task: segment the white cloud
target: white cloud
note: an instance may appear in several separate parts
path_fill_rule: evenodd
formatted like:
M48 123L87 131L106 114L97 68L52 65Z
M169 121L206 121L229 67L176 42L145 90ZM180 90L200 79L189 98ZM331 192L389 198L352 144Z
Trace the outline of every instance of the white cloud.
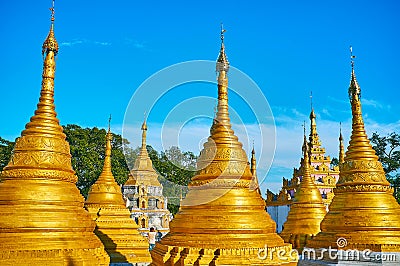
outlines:
M282 184L282 177L291 178L293 172L293 168L299 166L301 155L301 150L303 139L303 130L302 125L304 120L306 121L307 137L309 133L309 120L308 115L303 114L293 109L281 109L281 112L276 112L275 120L278 121L276 128L270 125L244 124L243 125L233 124L232 127L242 144L249 157L254 139L257 161L257 171L263 193L263 196L267 188L274 192L278 192ZM195 154L199 154L203 143L208 139L211 122L203 121L198 123L186 124L183 127L179 124L174 124L170 123L166 125L148 122L148 144L152 145L158 151L174 146L179 146L181 150L194 152ZM325 119L321 119L317 117L317 130L323 147L326 147L326 154L332 157L338 157L339 147L338 136L339 138L339 122ZM374 132L385 135L394 131L400 133L400 120L393 123L385 124L379 123L368 118L364 118L366 131L369 137ZM141 137L141 123L134 125L124 125L123 133L125 138L129 139L133 147L137 147L140 143ZM351 119L347 121L342 122L342 133L344 137L345 148L347 148L348 143L351 132ZM272 166L270 167L272 159Z
M390 110L391 108L391 106L389 105L385 105L375 100L371 99L369 99L361 98L361 101L364 106L369 106L377 109L386 110Z
M101 46L110 46L111 44L110 42L102 41L94 41L83 39L75 39L71 41L64 41L60 43L60 46L72 47L72 46L84 44L94 45Z

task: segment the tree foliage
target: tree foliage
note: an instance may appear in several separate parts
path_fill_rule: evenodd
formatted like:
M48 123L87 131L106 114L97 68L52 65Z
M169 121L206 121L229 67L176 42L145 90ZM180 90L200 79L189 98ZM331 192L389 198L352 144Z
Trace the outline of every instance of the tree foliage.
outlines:
M0 171L7 165L10 159L12 150L13 150L15 143L4 139L0 137Z
M331 167L339 166L339 159L335 157L334 156L331 160Z
M395 189L395 195L396 199L400 202L400 135L394 132L390 133L386 136L380 136L376 131L370 139L373 147L375 150L378 157L381 162L385 172L388 180Z

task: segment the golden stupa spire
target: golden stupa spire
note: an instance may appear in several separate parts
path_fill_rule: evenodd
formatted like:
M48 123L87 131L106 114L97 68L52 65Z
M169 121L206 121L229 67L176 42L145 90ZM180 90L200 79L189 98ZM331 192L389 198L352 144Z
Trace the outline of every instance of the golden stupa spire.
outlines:
M344 148L342 132L341 128L341 124L340 122L340 127L339 144L339 165L343 164L344 162L345 153Z
M141 145L140 156L148 156L148 154L146 146L147 128L146 118L145 116L143 123L141 127L142 133Z
M204 145L197 162L198 171L189 184L189 190L182 202L180 209L170 224L170 231L156 246L152 251L153 265L269 265L273 263L285 265L296 264L298 259L286 257L282 259L259 256L260 249L270 252L282 252L282 254L290 254L291 248L290 244L286 244L276 233L276 225L265 210L265 203L257 190L251 188L253 178L246 153L231 127L228 109L228 76L229 64L225 53L224 38L225 29L221 28L221 46L216 65L218 76L218 100L216 120L212 127L208 140Z
M108 130L106 134L105 155L104 160L103 169L99 177L95 183L91 187L86 201L85 206L91 205L108 204L125 205L122 195L120 187L115 181L114 177L112 173L111 159L112 145L111 147L112 135L110 128L111 116L110 114ZM106 194L106 186L108 189Z
M110 128L111 118L111 114L109 118L108 130L106 136L106 143L105 156L103 168L102 172L97 180L101 180L107 182L115 182L114 177L112 173L111 166L111 156L112 148L111 144L112 138L112 134Z
M303 150L303 158L302 162L303 176L295 195L294 201L291 205L287 220L284 225L284 229L281 233L282 238L287 242L292 244L293 248L300 249L304 247L307 242L307 240L316 235L320 230L320 224L326 213L326 209L323 203L321 195L311 176L310 151L305 132L305 124L304 127L304 139L302 148Z
M393 196L393 190L387 180L381 164L378 160L365 132L360 100L361 90L356 79L354 68L354 57L351 53L351 63L352 67L349 93L352 112L352 132L347 152L340 170L340 176L334 191L335 195L329 208L330 210L321 223L321 232L309 243L309 247L322 248L335 247L338 238L345 238L348 245L339 248L391 252L400 252L400 207Z
M250 170L253 176L256 176L256 159L255 155L254 142L253 143L253 147L251 153L251 157Z
M256 159L254 145L254 140L253 142L253 147L251 153L250 170L253 177L253 180L250 187L253 189L256 189L261 196L261 191L259 185L258 179L256 171L257 164L256 163Z
M321 141L320 143L319 137L317 132L316 119L316 115L313 108L312 95L312 91L310 95L311 103L311 110L309 118L310 118L310 131L309 140L311 147L320 146L321 146Z
M151 261L147 241L138 231L138 225L131 219L129 210L127 209L122 195L121 188L115 180L111 168L112 134L110 128L111 116L110 114L108 130L106 135L105 156L103 170L98 179L91 187L85 205L86 208L96 223L95 233L103 243L107 252L111 259L111 263L142 263Z
M51 28L41 50L44 58L41 91L36 111L17 140L9 162L0 175L0 214L2 218L0 224L0 260L3 265L41 265L45 264L60 265L109 265L109 258L102 244L93 232L95 224L83 208L84 200L76 186L77 179L71 164L71 156L68 142L56 116L54 101L55 56L58 52L58 45L54 33L54 0L51 12Z
M141 141L141 145L139 153L132 170L129 175L128 179L123 186L137 185L141 184L146 186L148 185L162 187L158 180L158 176L157 172L153 168L152 162L147 151L147 144L146 140L147 136L147 131L148 129L146 120L146 115L145 115L143 123L141 127L142 133Z

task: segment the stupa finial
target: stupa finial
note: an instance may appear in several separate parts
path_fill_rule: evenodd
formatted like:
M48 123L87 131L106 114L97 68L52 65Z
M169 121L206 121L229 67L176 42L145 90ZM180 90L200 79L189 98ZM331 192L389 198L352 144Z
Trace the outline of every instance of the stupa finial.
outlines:
M253 141L253 145L251 153L251 159L250 170L253 176L256 176L256 159L255 155L254 140Z
M309 118L310 118L310 133L309 140L311 147L320 146L321 144L321 142L320 142L317 130L316 119L316 115L313 108L312 103L311 104L311 110Z
M344 162L344 157L345 155L344 146L342 132L341 122L340 121L340 126L339 143L339 164L345 163Z
M57 42L55 38L54 31L55 11L55 1L53 0L52 3L52 7L50 8L51 14L51 23L50 30L47 37L42 46L42 55L45 60L47 58L47 54L51 51L53 51L54 55L52 56L56 56L58 52L59 47Z
M110 127L112 117L110 113L108 124L108 132L112 131L110 129Z
M226 29L224 29L222 22L221 24L221 34L220 32L221 45L220 52L218 57L216 66L216 70L219 74L218 81L222 81L225 79L226 75L226 74L229 70L229 63L227 57L225 53L224 36L225 31L226 33Z
M145 149L147 154L146 146L147 130L148 129L147 126L146 118L146 114L145 112L144 119L141 129L142 131L142 149Z

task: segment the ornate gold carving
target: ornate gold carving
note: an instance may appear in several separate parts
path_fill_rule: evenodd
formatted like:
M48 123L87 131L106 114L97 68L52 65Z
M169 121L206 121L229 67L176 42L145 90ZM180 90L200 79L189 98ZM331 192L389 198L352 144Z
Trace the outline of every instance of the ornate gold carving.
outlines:
M393 190L394 190L392 187L384 185L373 185L368 184L364 185L352 185L354 186L344 185L338 186L338 187L334 189L334 191L353 192L359 192L366 191L373 192L371 191L382 192L386 192L390 194L393 194Z
M242 180L238 179L236 180L218 179L219 178L212 180L206 180L202 181L200 180L192 181L189 185L190 188L202 189L217 188L249 188L250 186L251 181L247 180Z
M68 155L70 154L70 148L68 142L65 141L65 139L52 138L45 136L23 136L18 139L18 140L15 145L14 150L24 149L48 151L54 151L55 149L59 152Z

